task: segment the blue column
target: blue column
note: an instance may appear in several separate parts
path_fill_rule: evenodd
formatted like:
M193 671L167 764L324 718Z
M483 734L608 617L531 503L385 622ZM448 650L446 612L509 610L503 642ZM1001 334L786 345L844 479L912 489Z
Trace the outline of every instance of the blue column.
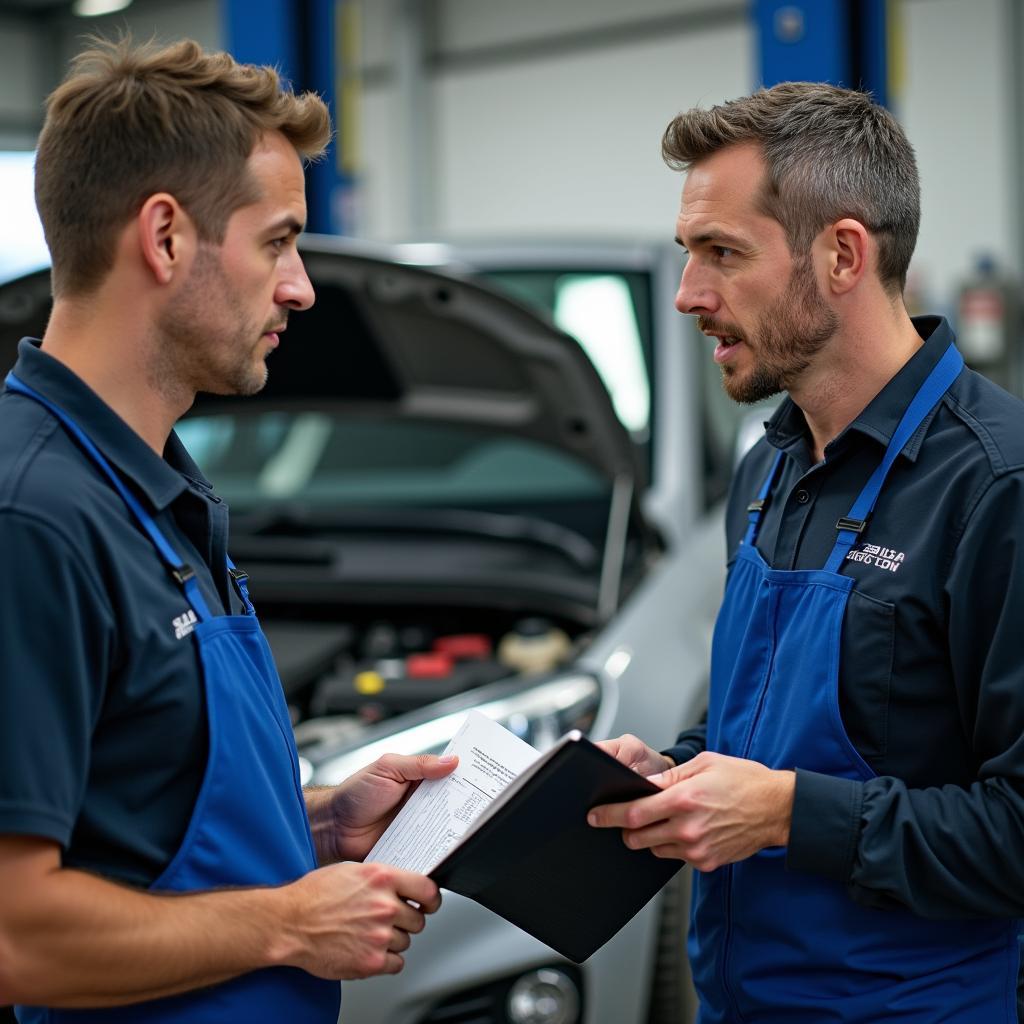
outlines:
M224 31L225 49L242 63L267 64L276 66L281 74L295 86L301 69L299 9L303 3L290 0L222 0L222 16Z
M796 3L777 0L754 0L753 12L758 33L760 85L770 86L782 81L822 81L871 91L879 103L888 104L890 98L888 59L888 0L802 0Z
M324 157L306 169L308 228L312 232L342 234L350 227L354 178L342 161L343 142L354 137L351 125L340 124L342 70L342 49L345 0L222 0L225 47L240 62L275 65L296 92L311 90L322 96L329 106L336 134Z

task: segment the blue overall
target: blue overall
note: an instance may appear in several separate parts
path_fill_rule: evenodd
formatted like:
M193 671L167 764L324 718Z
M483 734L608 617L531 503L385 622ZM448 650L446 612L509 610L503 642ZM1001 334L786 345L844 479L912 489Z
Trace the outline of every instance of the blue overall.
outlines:
M1004 920L927 920L904 910L881 910L856 904L837 880L785 870L785 849L776 846L735 864L696 876L689 951L701 1003L700 1024L798 1024L910 1022L917 1024L992 1024L1016 1021L1017 922ZM714 636L707 741L708 750L757 761L775 769L800 769L863 782L876 775L850 742L841 720L838 699L838 670L844 614L855 580L839 571L871 513L895 458L962 370L963 359L952 344L906 409L881 462L838 528L837 541L823 570L784 571L771 568L754 547L761 514L775 484L783 452L779 452L749 513L749 525L732 566Z
M203 779L183 841L168 867L150 888L154 892L189 892L239 886L273 886L293 881L315 868L317 862L300 782L298 761L286 706L274 662L248 596L244 575L228 564L247 614L212 616L191 569L182 563L156 524L87 435L63 411L9 373L6 388L39 402L56 417L117 491L182 589L197 620L193 632L202 669L209 740L208 756ZM283 1021L300 1021L304 1024L335 1024L340 1007L340 985L284 966L256 971L215 986L172 997L101 1010L55 1010L38 1007L17 1007L16 1014L22 1024L89 1022L116 1024L233 1024L279 1024ZM130 960L123 965L126 976L131 974Z

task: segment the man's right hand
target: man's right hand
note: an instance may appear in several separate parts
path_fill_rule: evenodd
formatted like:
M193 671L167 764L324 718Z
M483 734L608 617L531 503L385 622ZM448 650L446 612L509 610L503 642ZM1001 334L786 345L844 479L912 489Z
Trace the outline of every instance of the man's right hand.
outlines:
M645 776L657 774L675 766L675 762L670 758L650 748L638 738L630 734L625 734L617 738L599 741L596 745L639 774Z
M281 962L334 981L397 973L405 966L402 954L410 945L411 937L425 928L425 915L436 911L442 902L437 885L423 875L382 864L346 862L318 869L280 890L290 901Z
M400 971L411 935L422 930L426 915L439 909L439 888L425 876L374 863L339 863L316 870L289 884L275 887L245 887L194 893L159 893L132 888L62 864L60 845L50 839L0 834L0 1006L15 1003L73 1009L113 1006L156 999L211 985L265 967L291 965L334 981Z

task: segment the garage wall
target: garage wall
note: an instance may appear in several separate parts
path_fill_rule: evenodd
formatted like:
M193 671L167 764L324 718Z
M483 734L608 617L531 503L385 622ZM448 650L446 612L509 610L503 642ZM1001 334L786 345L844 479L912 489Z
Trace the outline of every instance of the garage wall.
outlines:
M366 4L364 38L365 77L362 142L363 232L377 238L407 236L414 185L410 176L425 174L434 185L423 220L439 235L518 234L616 235L625 232L664 236L670 231L678 201L679 180L660 163L660 133L679 107L717 101L750 89L755 42L746 4L639 0L627 8L611 0L582 4L525 0L514 5L456 0L442 0L424 31L429 50L421 102L434 128L423 148L407 155L394 128L403 118L396 79L380 41L395 36L401 4Z
M434 233L464 235L500 234L663 235L669 230L678 194L679 179L661 165L657 147L661 131L676 110L741 94L753 87L756 40L744 4L643 0L627 7L614 0L520 0L514 5L476 0L439 0L424 35L428 53L419 108L432 127L425 145L410 154L403 143L403 119L391 49L403 0L364 2L364 88L360 232L380 239L408 237L413 223L410 175L422 175L433 184L424 219ZM932 308L951 309L958 283L970 270L977 253L988 252L1013 273L1022 272L1017 204L1019 88L1013 77L1020 40L1014 36L1014 0L903 0L898 63L897 110L917 151L922 173L923 227L913 270L918 301Z
M657 146L663 126L678 109L743 94L753 86L756 46L747 0L526 0L361 0L363 91L356 149L362 171L355 230L372 238L395 239L415 235L667 235L677 202L679 179L661 165ZM1021 84L1015 71L1024 41L1020 0L902 0L902 84L896 88L897 110L918 152L923 182L923 227L913 277L922 304L947 308L978 253L986 252L1019 277L1023 271L1019 201ZM219 0L137 0L126 13L98 19L36 19L0 13L0 148L30 147L39 123L43 99L88 30L111 34L126 26L138 38L192 36L210 48L223 45ZM415 29L424 60L411 81L397 73L401 40L409 44L408 11L421 12Z
M1021 102L1012 70L1019 59L1019 41L1014 38L1012 9L1017 0L904 0L905 81L897 111L916 150L922 183L922 229L913 268L927 304L950 307L959 281L970 272L977 254L988 253L1019 277L1021 270L1018 203L1020 170L1017 155Z
M41 108L48 81L44 39L28 20L0 13L0 149L32 149L41 121Z

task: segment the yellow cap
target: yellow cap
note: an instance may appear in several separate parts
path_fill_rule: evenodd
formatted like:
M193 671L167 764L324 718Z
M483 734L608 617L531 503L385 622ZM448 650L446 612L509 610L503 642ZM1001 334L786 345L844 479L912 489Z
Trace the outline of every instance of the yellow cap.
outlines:
M354 689L359 693L365 695L371 695L380 693L386 686L385 680L378 672L372 671L365 671L357 674L354 679Z

